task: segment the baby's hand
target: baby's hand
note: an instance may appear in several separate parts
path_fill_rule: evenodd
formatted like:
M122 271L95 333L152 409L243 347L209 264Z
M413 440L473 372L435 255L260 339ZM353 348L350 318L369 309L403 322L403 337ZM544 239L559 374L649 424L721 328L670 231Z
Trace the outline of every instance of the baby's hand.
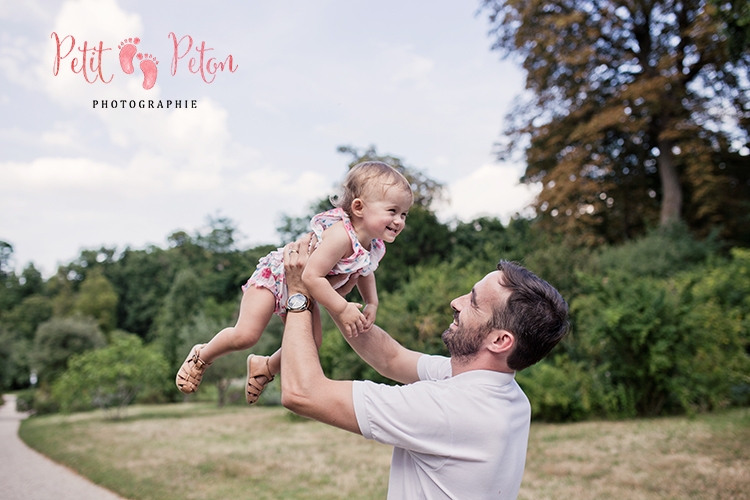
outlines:
M367 331L371 329L375 322L377 311L377 304L367 304L364 309L363 312L365 319L363 331Z
M349 302L343 312L337 316L345 334L350 338L356 336L363 331L366 320L365 316L360 311L361 305L359 304Z

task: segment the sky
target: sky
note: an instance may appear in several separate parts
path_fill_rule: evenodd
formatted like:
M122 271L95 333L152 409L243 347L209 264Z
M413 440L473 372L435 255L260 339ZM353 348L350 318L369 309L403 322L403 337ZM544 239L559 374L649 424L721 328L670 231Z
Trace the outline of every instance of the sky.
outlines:
M360 0L218 1L176 0L0 0L0 239L14 246L13 263L18 271L32 262L47 278L86 249L167 246L167 237L175 231L204 232L209 217L227 217L236 224L239 248L280 243L276 229L283 215L302 216L314 201L331 194L344 175L351 158L336 151L342 145L363 149L373 144L379 153L394 155L447 187L448 200L436 209L442 222L492 215L506 221L515 213L524 213L540 187L518 184L524 165L498 163L492 153L512 101L524 90L523 70L491 51L487 15L478 11L481 1L420 0L367 2Z

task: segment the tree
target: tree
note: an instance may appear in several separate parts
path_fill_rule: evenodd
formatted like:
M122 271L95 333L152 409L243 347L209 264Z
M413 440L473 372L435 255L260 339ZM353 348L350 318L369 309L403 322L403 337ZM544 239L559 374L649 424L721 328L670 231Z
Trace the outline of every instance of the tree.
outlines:
M103 332L108 333L112 331L116 326L118 297L112 285L99 269L87 275L80 287L80 291L76 299L75 306L76 312L95 319Z
M119 298L117 327L145 338L152 329L154 321L174 280L175 275L181 263L179 258L168 251L154 246L150 246L142 250L125 249L118 260L107 270L106 275L115 288Z
M59 402L63 411L81 410L93 407L101 408L112 419L120 418L126 408L136 397L139 393L149 388L160 390L164 387L167 376L167 364L163 356L152 347L144 346L140 338L132 334L119 335L107 348L90 351L72 356L67 369L55 383L52 389L53 398Z
M502 57L519 56L527 73L528 98L516 104L508 115L507 139L498 153L502 160L522 151L528 164L523 180L542 183L543 189L535 205L546 224L571 233L575 228L592 242L628 240L654 225L666 226L685 217L692 227L705 229L722 223L722 193L734 179L720 168L724 155L741 150L747 140L750 117L750 90L748 57L732 61L726 49L727 40L722 23L706 0L649 0L641 2L626 0L557 0L552 1L486 0L495 44ZM742 157L747 171L750 156Z
M182 362L186 353L182 351L181 331L184 326L190 324L197 313L203 300L199 278L191 269L184 269L178 272L161 309L154 323L154 329L153 336L160 346L169 366L175 373Z
M32 365L36 369L40 383L52 383L66 368L67 362L71 355L81 353L93 349L104 346L106 342L104 337L93 320L86 318L53 318L38 327L34 341L34 351L32 355Z
M711 0L711 3L715 6L716 14L724 24L724 31L727 38L727 50L730 57L733 61L750 58L750 4L744 0Z

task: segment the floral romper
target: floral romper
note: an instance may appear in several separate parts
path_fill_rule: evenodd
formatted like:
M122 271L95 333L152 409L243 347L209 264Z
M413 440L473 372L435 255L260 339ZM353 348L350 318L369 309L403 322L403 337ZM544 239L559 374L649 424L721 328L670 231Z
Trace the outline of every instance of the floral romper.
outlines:
M323 231L337 222L342 221L351 240L353 252L351 255L340 260L329 273L329 275L349 275L357 273L366 277L376 270L385 252L385 243L380 239L372 239L369 251L364 248L359 241L349 218L345 211L340 208L336 208L316 215L311 219L311 227L319 242L322 238ZM288 293L284 273L283 248L279 248L260 259L255 271L242 288L245 292L252 284L257 288L267 288L275 295L276 301L274 313L285 316ZM348 278L335 286L338 288L346 283Z

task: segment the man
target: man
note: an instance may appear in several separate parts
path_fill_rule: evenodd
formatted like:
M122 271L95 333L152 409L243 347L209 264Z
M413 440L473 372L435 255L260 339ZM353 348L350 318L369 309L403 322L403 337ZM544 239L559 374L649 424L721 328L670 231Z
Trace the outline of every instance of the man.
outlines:
M406 349L377 326L348 340L357 353L381 374L405 385L391 386L365 381L340 381L328 379L323 373L312 334L312 314L301 276L307 257L308 239L286 246L284 258L290 300L298 301L288 314L282 343L282 404L296 413L394 446L389 484L388 499L495 499L516 498L523 474L530 421L530 404L513 377L515 372L539 361L560 341L568 329L567 304L553 287L518 265L503 262L474 286L470 293L453 300L454 321L442 335L451 357L430 356Z

